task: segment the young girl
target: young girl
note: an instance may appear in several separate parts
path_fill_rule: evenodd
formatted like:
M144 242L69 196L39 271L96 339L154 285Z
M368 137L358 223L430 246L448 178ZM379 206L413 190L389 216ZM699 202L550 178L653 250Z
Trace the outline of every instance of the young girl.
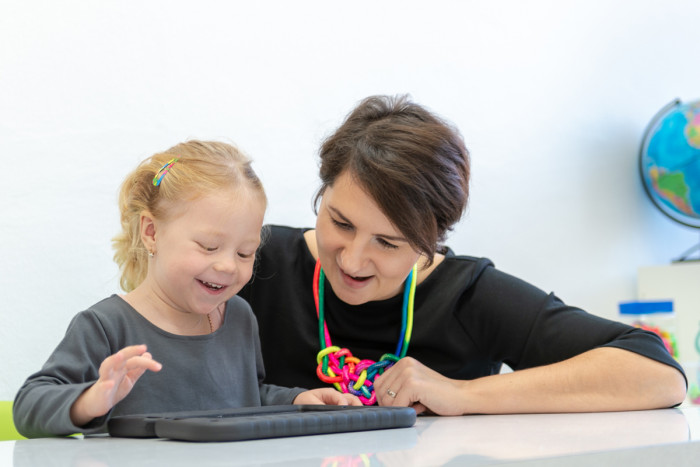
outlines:
M224 143L189 141L146 159L124 180L120 195L122 233L114 239L115 259L122 271L121 286L128 293L107 298L75 316L64 338L40 371L30 376L17 393L14 405L14 420L20 434L32 437L103 431L109 415L296 403L305 404L329 403L359 405L359 401L328 388L309 391L262 384L265 374L261 357L257 323L247 302L235 295L252 276L255 252L260 244L266 200L262 184L252 169L249 160L233 147Z

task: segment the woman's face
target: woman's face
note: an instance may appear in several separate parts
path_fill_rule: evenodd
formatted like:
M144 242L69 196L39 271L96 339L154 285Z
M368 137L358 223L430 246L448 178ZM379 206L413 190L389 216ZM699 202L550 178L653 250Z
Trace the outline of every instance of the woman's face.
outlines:
M316 234L318 253L324 272L337 296L346 303L353 305L389 298L401 293L404 282L420 255L411 247L405 238L392 224L369 195L357 184L347 171L338 177L333 185L326 188L322 198L316 224Z

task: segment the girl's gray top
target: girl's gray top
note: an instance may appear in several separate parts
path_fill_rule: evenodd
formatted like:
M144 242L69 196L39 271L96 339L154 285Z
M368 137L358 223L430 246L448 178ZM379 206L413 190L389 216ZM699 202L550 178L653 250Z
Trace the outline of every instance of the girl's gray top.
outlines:
M40 371L30 376L19 390L14 403L14 421L19 432L28 437L66 435L79 432L88 433L104 431L109 416L116 415L189 410L200 410L267 405L290 404L303 389L263 384L265 372L261 355L257 323L248 303L237 296L227 301L223 325L211 334L195 336L174 335L159 328L147 320L116 294L101 301L74 317L63 339ZM137 381L132 391L105 416L94 420L86 427L72 425L69 414L70 408L79 395L99 378L99 366L104 359L125 347L145 343L154 359L163 364L162 370L156 373L148 371Z

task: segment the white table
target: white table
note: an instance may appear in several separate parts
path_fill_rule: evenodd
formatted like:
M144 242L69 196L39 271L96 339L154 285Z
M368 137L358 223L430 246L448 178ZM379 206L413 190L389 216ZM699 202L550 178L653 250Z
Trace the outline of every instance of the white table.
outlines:
M165 465L170 466L245 466L249 465L322 466L421 466L460 465L473 466L503 464L533 465L598 466L610 465L665 466L700 465L700 407L683 407L679 409L631 412L576 414L484 415L456 417L419 417L415 426L411 428L227 443L192 443L155 439L145 440L112 438L105 436L70 439L41 439L0 442L0 466L24 467L29 466L131 467Z

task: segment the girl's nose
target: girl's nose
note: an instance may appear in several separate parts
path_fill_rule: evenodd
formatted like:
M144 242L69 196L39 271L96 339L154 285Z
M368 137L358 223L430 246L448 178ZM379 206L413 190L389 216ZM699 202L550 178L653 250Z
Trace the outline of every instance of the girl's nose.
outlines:
M216 271L228 274L232 274L237 270L237 265L235 255L231 255L227 254L222 256L216 260L213 267Z

